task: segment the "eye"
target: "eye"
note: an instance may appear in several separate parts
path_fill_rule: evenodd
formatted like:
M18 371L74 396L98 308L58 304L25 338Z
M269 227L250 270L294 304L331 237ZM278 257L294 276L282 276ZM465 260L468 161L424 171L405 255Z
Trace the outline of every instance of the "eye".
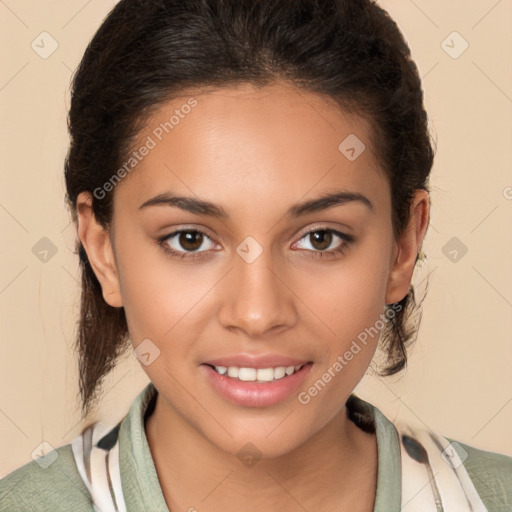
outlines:
M198 250L207 242L211 244L209 248L207 244L206 250L211 249L214 245L210 237L200 230L192 229L181 229L174 232L159 239L159 245L161 245L164 251L168 253L172 256L181 259L188 259L186 258L196 259L199 257L203 257L204 250Z
M197 229L179 229L159 239L158 242L162 249L172 257L182 260L196 260L206 256L207 251L215 245L209 236ZM321 258L332 257L343 254L346 248L354 241L354 237L331 228L322 227L316 228L305 233L300 240L307 240L309 237L311 249L307 247L298 247L312 254L314 258ZM207 241L206 248L203 247ZM204 250L200 250L202 246ZM211 244L208 248L208 243Z
M343 254L348 247L355 240L352 236L330 228L320 227L309 231L302 236L300 240L309 240L309 244L311 248L306 247L305 249L314 253L314 257L324 258Z

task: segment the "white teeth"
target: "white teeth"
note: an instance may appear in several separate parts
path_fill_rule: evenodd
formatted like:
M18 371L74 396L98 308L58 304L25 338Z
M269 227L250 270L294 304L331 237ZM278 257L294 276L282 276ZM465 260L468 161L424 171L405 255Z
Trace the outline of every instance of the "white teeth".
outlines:
M286 373L286 371L285 367L278 367L274 369L274 378L276 379L280 379L284 377Z
M238 372L238 378L243 381L255 381L256 379L257 372L255 368L240 368Z
M258 369L257 372L257 380L264 381L269 382L267 381L272 381L274 378L274 370L271 368L267 368L265 369Z
M228 376L234 378L238 378L239 374L239 368L237 367L228 367L227 372Z
M256 382L269 382L274 380L278 380L287 376L291 375L305 365L297 365L299 366L294 366L258 369L245 367L236 367L214 366L215 370L221 375L227 374L228 377L237 378L242 381Z

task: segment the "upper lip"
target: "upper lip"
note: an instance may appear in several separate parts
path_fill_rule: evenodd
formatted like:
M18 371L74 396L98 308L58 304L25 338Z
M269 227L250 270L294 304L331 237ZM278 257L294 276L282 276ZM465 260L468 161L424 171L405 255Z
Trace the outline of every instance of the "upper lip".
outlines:
M278 367L301 366L309 361L305 359L300 359L274 354L233 354L204 361L204 364L215 366L255 368L258 369L273 367Z

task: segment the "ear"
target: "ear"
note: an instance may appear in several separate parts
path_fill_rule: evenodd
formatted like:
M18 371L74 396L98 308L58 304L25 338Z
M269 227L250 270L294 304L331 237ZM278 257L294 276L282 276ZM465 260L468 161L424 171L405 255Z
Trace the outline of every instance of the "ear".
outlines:
M398 302L404 298L408 293L414 269L429 222L430 212L429 196L427 190L417 189L411 202L410 219L407 227L396 242L397 246L395 252L396 256L390 271L386 293L385 304L390 304Z
M102 225L97 222L92 209L92 195L88 192L81 192L77 199L78 235L87 254L89 261L96 276L101 285L104 299L106 303L113 307L122 307L123 305L120 288L119 278L109 232Z

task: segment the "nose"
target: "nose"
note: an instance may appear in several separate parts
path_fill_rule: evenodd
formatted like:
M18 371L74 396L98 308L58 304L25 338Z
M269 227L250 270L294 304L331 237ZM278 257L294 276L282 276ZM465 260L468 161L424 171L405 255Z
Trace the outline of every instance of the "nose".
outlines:
M242 331L245 336L252 338L261 338L270 333L274 335L279 331L289 328L297 322L297 312L293 300L294 296L287 282L286 276L272 265L271 251L265 251L254 261L249 263L236 254L234 258L234 267L223 282L222 304L219 310L219 321L224 328L233 331Z

